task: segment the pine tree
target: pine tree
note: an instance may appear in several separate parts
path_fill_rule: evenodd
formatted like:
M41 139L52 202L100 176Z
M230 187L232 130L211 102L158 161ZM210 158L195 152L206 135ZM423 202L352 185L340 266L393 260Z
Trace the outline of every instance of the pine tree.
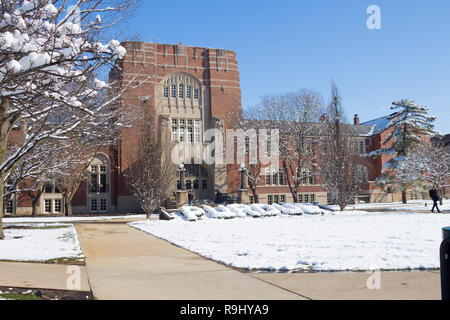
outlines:
M392 131L385 141L383 147L371 155L379 155L384 154L394 156L384 165L382 175L379 181L393 185L398 186L402 193L402 202L407 204L406 194L407 188L417 182L408 174L402 174L405 170L402 163L407 157L410 152L423 143L423 137L434 134L434 122L436 118L428 115L428 107L415 104L415 102L405 99L393 103L391 109L397 111L389 116L388 120L391 120L385 130L391 129Z

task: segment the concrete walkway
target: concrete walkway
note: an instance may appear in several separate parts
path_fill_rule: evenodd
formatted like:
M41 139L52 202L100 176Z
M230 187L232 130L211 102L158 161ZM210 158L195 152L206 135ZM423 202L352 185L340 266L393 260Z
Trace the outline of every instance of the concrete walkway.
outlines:
M211 261L123 224L108 224L82 224L76 225L80 242L86 258L87 271L94 297L98 299L115 299L206 300L231 299L235 300L340 299L413 299L440 299L440 273L435 271L419 272L385 272L380 275L380 290L369 290L366 283L371 274L363 273L271 274L258 274L242 273L215 262Z
M218 263L204 259L193 253L177 247L123 224L80 224L76 227L83 252L85 253L87 270L94 298L102 300L115 300L119 299L128 300L223 300L236 299L240 300L297 299L305 299L298 294L286 290L226 267Z
M440 271L425 271L423 272L381 272L379 279L379 289L370 290L367 286L367 281L371 274L359 272L351 273L325 273L303 274L265 274L253 275L257 278L300 294L313 300L441 300L440 275Z
M0 262L0 287L15 287L20 288L43 289L66 290L71 290L89 292L90 290L85 267L81 266L55 265L50 264L28 263L4 262ZM76 276L78 278L69 278L72 276Z

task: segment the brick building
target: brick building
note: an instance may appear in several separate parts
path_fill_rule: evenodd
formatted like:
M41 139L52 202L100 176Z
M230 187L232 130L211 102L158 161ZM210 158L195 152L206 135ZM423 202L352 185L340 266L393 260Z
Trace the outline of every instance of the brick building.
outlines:
M122 45L127 49L127 54L110 73L111 80L124 84L134 77L145 84L126 91L121 103L140 105L154 112L168 124L167 129L161 133L170 135L172 141L206 145L212 140L204 134L211 128L222 132L233 126L228 117L229 113L242 114L240 79L236 53L230 50L192 47L181 44L173 45L136 42L126 42ZM81 185L73 201L73 214L118 213L138 212L142 209L127 188L125 178L129 162L129 156L138 138L134 130L128 130L123 133L120 143L103 150L91 164L88 175L89 179ZM203 164L186 164L186 186L198 202L236 197L240 184L239 165ZM385 129L389 121L387 117L361 124L359 120L359 116L355 116L353 127L355 132L355 141L361 155L380 148L387 133ZM388 159L384 156L377 159L365 159L362 164L367 172L367 181L357 201L370 202L400 201L402 195L393 193L375 185L374 181L380 175L383 163ZM294 201L285 180L279 174L268 171L263 173L263 181L258 188L259 200L264 203ZM309 176L299 190L297 201L327 203L327 194L319 177L310 179ZM47 186L39 203L39 214L63 214L64 208L62 197L54 187ZM21 193L6 205L7 214L27 215L31 212L31 201ZM177 177L171 182L174 192L177 188ZM411 194L411 198L417 198L416 194Z

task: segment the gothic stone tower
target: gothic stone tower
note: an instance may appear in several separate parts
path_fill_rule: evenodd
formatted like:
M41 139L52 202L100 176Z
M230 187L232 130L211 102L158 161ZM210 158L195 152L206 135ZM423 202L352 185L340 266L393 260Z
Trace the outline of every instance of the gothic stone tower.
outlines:
M207 145L208 141L204 134L208 129L219 128L225 130L231 126L227 121L230 113L241 114L241 91L237 58L233 51L226 50L185 46L181 44L175 45L134 42L126 42L122 44L127 50L127 55L112 72L111 79L125 83L136 77L137 82L145 82L140 87L127 89L121 103L143 104L158 115L168 119L169 123L168 129L172 141ZM207 199L213 200L217 194L235 193L239 187L239 179L238 166L195 164L186 166L186 186L197 200ZM139 206L126 187L125 174L128 166L126 153L137 138L132 129L124 134L118 149L117 190L116 207L119 212L135 211ZM176 190L177 180L171 182Z

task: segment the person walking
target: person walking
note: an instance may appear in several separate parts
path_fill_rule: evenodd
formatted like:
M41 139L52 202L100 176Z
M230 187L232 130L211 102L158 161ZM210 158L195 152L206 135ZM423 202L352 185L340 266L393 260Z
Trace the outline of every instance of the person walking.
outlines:
M434 213L434 209L436 208L438 212L438 213L442 213L441 212L438 206L438 203L440 200L436 186L433 186L433 190L432 188L429 192L429 194L434 203L432 210L432 213Z

